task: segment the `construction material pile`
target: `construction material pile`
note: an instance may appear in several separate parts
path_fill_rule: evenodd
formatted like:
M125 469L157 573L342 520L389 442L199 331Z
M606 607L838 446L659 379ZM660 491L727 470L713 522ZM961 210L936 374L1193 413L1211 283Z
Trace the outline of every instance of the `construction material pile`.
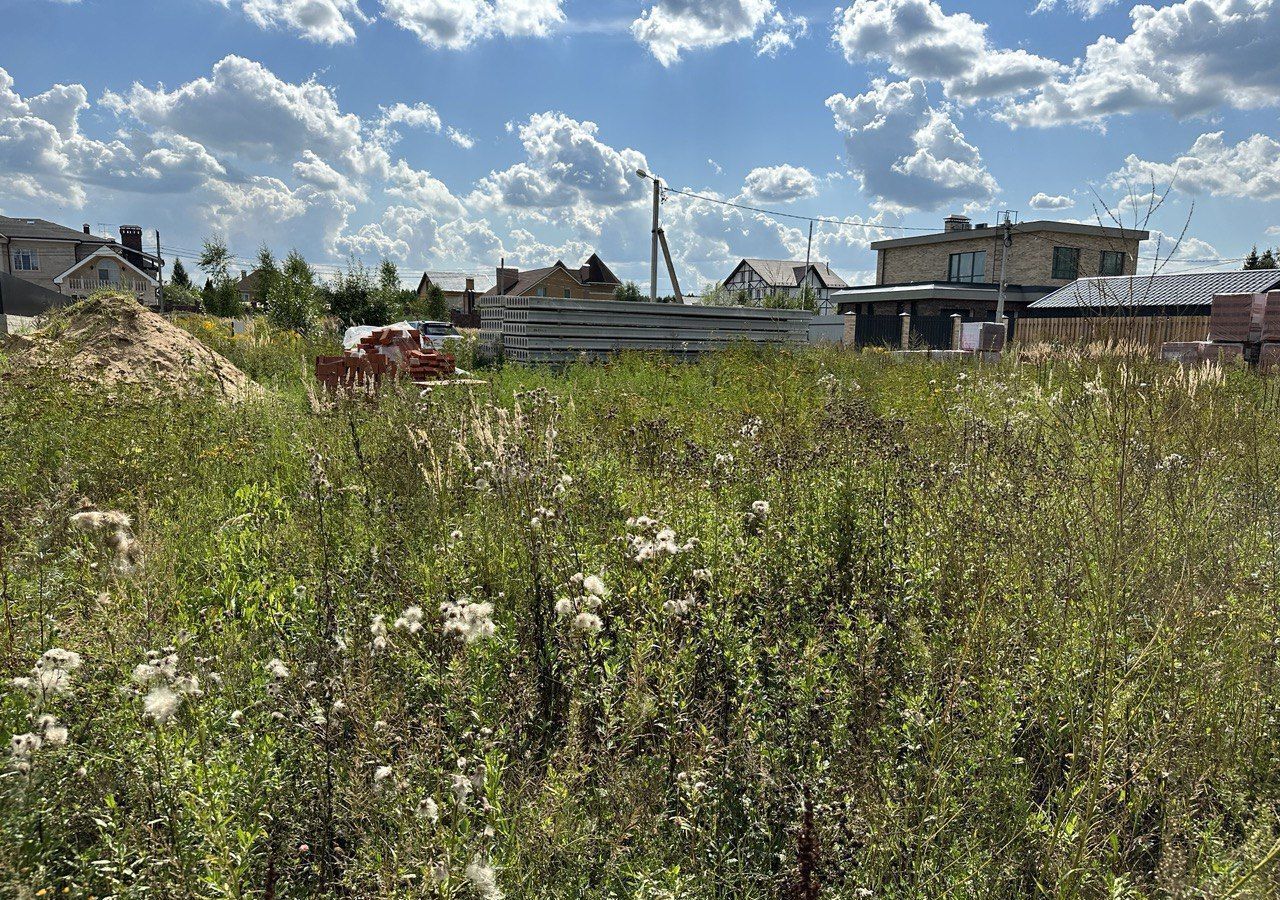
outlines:
M330 390L377 386L385 377L406 377L416 383L428 382L447 378L457 372L454 357L437 349L416 329L406 325L396 325L383 328L368 329L353 346L345 350L342 356L320 356L316 362L316 378Z
M1169 342L1162 345L1162 358L1188 365L1207 362L1228 362L1239 359L1258 366L1264 372L1280 369L1280 292L1219 294L1212 299L1208 341Z
M30 334L8 338L11 355L7 375L50 370L71 381L108 385L121 384L140 385L165 391L190 392L207 388L229 400L237 400L261 393L261 388L236 366L183 329L141 306L133 295L102 293L56 312L44 327Z

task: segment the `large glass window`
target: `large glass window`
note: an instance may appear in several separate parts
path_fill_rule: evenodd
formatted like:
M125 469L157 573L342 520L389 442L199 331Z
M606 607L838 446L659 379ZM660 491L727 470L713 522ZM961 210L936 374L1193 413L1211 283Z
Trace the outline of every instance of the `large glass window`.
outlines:
M1053 254L1052 278L1056 280L1076 280L1079 276L1079 258L1080 252L1078 248L1064 247L1055 247Z
M1118 276L1123 275L1126 253L1115 251L1102 251L1100 255L1100 269L1099 274L1102 276Z
M15 251L13 255L13 271L39 271L38 251L34 249L24 250Z
M950 254L948 282L956 282L975 283L984 281L986 251L970 252Z

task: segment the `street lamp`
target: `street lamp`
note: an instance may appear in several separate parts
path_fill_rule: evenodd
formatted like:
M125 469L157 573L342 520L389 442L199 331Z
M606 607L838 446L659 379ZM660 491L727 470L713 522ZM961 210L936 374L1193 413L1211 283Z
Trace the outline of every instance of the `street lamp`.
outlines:
M638 168L635 173L639 178L653 180L653 197L651 247L651 267L650 298L651 302L657 303L657 286L659 235L659 214L661 183L659 178L649 174L644 168Z

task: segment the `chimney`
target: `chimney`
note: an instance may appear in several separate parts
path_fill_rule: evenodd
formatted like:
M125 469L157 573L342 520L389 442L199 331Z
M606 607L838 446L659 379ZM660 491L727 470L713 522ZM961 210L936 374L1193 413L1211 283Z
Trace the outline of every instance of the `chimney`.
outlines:
M124 255L127 261L139 268L143 268L142 245L142 227L131 225L123 225L119 227L120 242L125 251Z
M966 216L957 214L953 214L944 219L944 231L948 232L967 231L971 229L970 219Z
M499 267L497 270L498 295L505 295L508 289L514 287L519 277L519 268L513 268Z
M91 235L91 231L90 224L86 223L83 226L83 233L86 235Z
M475 277L467 277L465 281L465 289L467 293L475 293Z
M241 279L243 279L247 278L247 271L242 269L243 270L240 270L241 275Z

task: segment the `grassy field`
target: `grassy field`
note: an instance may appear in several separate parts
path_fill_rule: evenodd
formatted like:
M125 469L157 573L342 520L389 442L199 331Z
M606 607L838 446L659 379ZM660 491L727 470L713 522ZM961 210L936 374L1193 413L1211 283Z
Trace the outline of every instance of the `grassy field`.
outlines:
M232 339L187 323L274 391L242 405L68 385L40 376L0 382L0 729L15 740L0 777L0 895L16 897L1000 898L1275 897L1280 826L1280 432L1275 383L1242 370L1190 372L1146 361L1013 359L999 366L895 365L880 355L732 351L690 366L639 357L558 372L505 368L479 389L399 390L317 409L303 387L312 342Z

